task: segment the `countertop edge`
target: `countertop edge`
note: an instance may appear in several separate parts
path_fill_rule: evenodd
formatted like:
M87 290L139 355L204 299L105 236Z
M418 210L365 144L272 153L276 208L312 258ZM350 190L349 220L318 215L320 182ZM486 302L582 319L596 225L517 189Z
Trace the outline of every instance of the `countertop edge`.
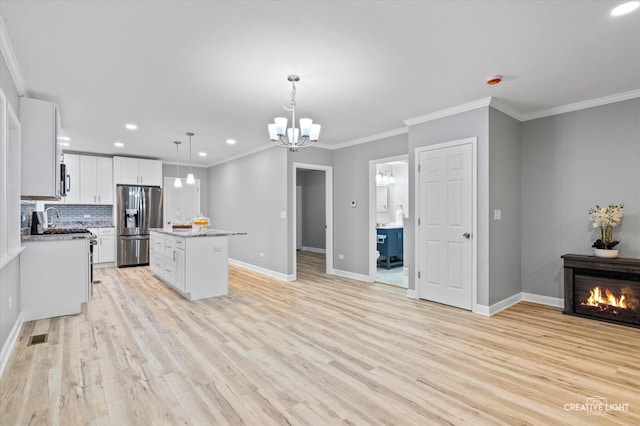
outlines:
M244 235L248 234L245 232L240 232L224 230L214 229L208 229L195 232L191 230L184 232L168 231L161 228L150 228L149 231L177 237L189 238L198 237L220 237L227 236Z

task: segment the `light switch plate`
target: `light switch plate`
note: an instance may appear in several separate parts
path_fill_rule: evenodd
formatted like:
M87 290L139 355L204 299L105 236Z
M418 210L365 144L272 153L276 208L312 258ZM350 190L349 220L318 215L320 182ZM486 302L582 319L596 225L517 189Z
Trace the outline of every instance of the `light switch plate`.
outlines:
M286 211L281 211L281 214L280 215L281 219L286 219L287 217Z
M501 220L501 210L497 209L495 210L494 211L494 220L499 221L497 220Z

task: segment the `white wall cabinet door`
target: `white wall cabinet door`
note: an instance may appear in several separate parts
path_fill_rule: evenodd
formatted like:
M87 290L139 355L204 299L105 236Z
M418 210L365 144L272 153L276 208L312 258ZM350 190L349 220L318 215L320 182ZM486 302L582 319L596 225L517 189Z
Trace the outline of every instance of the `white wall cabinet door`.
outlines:
M81 180L80 195L80 202L83 204L97 204L97 188L96 184L97 180L96 157L90 156L80 156L80 176Z
M132 185L140 184L139 179L140 179L139 172L139 159L135 158L121 157L114 157L114 184L134 184Z
M152 160L140 159L139 167L141 179L141 184L145 185L162 186L162 161Z
M113 162L111 158L90 156L80 156L80 177L81 181L80 202L83 204L113 204Z
M96 157L96 168L97 172L96 191L99 204L113 204L113 162L112 158L102 157Z

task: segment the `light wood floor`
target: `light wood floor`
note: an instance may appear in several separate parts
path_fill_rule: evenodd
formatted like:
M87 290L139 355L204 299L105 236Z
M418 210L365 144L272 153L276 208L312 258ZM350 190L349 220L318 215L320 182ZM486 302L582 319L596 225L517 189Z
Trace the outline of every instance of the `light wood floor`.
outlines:
M403 289L380 284L368 284L324 275L322 258L309 253L300 254L298 282L286 283L235 267L230 267L230 295L189 303L160 283L146 267L96 270L101 283L94 286L94 297L83 314L26 323L0 383L0 425L52 424L105 424L128 425L163 424L237 424L257 425L394 424L403 425L468 424L473 425L640 424L640 330L562 315L560 310L523 302L491 318L432 303L407 298ZM629 404L627 412L610 412L605 416L588 416L586 412L567 411L564 404L584 404L589 397L605 397L609 404ZM48 343L27 347L28 336L49 332Z

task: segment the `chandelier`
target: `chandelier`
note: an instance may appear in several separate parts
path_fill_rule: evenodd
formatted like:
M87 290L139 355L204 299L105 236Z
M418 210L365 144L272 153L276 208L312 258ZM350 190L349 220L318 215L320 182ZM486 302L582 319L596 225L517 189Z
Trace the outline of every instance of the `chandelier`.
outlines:
M301 148L313 145L318 139L321 127L319 124L313 124L312 119L306 118L299 119L300 128L295 128L296 111L295 113L296 99L296 88L295 83L301 79L298 75L289 75L287 79L292 83L291 101L290 107L282 106L285 110L291 112L291 120L292 128L287 128L287 117L276 117L273 123L268 125L268 129L271 141L277 146L287 148L291 151L294 152Z

